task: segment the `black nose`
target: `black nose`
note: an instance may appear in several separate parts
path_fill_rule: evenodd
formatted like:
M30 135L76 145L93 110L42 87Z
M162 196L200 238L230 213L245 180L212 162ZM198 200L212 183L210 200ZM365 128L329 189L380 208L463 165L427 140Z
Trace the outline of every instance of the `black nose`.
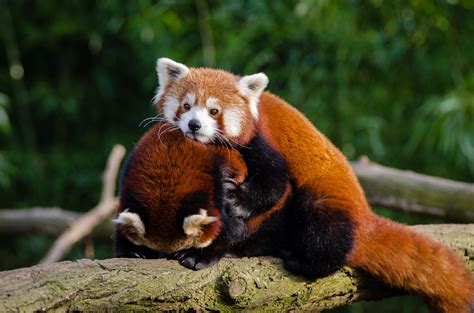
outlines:
M194 132L195 131L199 130L201 127L201 122L200 124L199 120L195 119L191 119L188 124L189 129Z

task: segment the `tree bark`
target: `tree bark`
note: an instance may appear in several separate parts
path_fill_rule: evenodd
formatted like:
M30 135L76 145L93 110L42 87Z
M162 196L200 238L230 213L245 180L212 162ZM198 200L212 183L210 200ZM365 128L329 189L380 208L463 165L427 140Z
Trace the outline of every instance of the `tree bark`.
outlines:
M360 300L371 300L401 294L402 291L388 288L375 279L359 271L344 268L331 276L313 281L308 281L287 273L278 259L263 258L224 259L211 268L195 272L184 268L174 261L162 260L123 259L66 261L49 265L42 265L9 271L0 272L0 311L25 311L54 310L61 311L76 310L81 311L128 310L235 310L244 309L252 311L261 310L280 310L298 309L316 311L345 305ZM413 228L443 242L455 250L466 262L470 269L474 271L474 224L462 225L446 225L418 225Z

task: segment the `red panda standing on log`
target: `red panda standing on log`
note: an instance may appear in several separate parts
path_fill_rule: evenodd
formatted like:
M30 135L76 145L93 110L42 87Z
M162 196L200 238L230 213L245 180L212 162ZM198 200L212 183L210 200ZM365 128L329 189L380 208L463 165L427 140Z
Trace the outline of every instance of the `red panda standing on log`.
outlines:
M286 162L294 189L294 194L288 206L288 222L285 229L292 245L285 265L294 272L314 277L326 276L346 264L366 271L384 280L387 284L418 293L425 297L435 310L442 312L470 313L474 306L474 279L458 256L446 247L397 223L375 215L370 209L360 185L345 157L327 138L316 129L304 115L275 95L264 91L269 79L262 73L241 77L219 70L204 68L190 68L166 58L158 59L157 68L159 80L159 88L154 101L169 123L179 128L187 137L205 144L219 143L232 146L242 154L248 169L248 176L243 184L227 182L228 194L233 196L233 206L227 206L228 215L245 219L250 219L272 208L284 192L283 184L272 182L281 162L274 162L274 157L281 158ZM198 252L191 250L183 254L191 268L195 268L192 259L200 257ZM265 218L252 225L257 228L265 225Z

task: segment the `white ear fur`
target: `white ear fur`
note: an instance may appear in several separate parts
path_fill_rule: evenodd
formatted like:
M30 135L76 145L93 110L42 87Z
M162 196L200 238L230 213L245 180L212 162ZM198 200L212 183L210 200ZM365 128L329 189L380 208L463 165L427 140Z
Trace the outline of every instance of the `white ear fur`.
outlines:
M189 72L189 68L183 64L174 61L168 58L160 58L157 60L156 69L157 73L159 82L159 87L157 93L155 97L156 101L158 101L163 93L166 86L173 81L177 80L185 75Z
M128 212L128 209L119 214L117 218L112 220L112 222L118 224L126 226L129 228L129 232L133 234L135 238L128 238L138 245L142 244L136 240L143 240L145 233L145 227L139 215L135 213Z
M259 118L258 117L258 108L259 98L261 94L268 84L269 80L267 76L263 73L259 73L255 74L242 77L237 83L237 88L241 94L249 99L251 112L255 119Z
M207 214L207 210L201 209L200 208L199 214L196 214L188 216L184 219L183 224L183 229L185 234L192 237L196 237L202 234L201 226L210 224L216 221L217 221L217 217L209 216Z

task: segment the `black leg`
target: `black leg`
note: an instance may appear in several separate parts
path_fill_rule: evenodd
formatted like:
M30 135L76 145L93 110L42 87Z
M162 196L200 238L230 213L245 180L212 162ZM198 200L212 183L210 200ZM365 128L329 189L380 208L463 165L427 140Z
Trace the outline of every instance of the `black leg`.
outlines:
M326 276L336 271L345 264L347 255L353 247L353 226L349 218L345 215L343 211L337 208L325 207L319 207L315 205L316 201L315 197L306 191L300 191L295 197L290 205L289 232L291 239L290 252L284 258L286 268L293 273L305 276L309 278L314 278Z

